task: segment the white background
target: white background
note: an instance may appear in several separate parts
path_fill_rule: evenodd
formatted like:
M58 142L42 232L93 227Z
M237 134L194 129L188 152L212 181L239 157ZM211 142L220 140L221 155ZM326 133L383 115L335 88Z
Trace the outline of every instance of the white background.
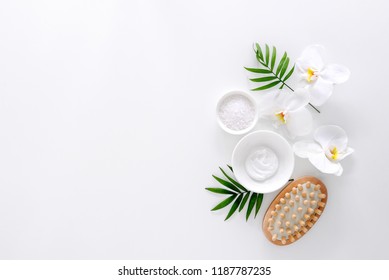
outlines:
M388 105L388 1L225 1L15 1L0 1L0 259L260 259L389 258L388 188ZM220 175L218 167L230 162L232 150L241 137L228 135L219 128L215 120L215 105L220 95L231 89L249 90L248 76L242 66L256 66L251 44L256 41L277 46L279 50L286 50L294 61L308 44L317 43L327 46L329 61L347 65L353 74L346 84L337 86L331 99L321 108L322 114L314 114L316 124L338 124L348 132L350 145L357 151L342 162L345 170L342 177L321 175L306 160L296 159L295 177L306 175L318 176L326 183L329 193L328 205L320 221L302 240L288 247L276 247L266 240L260 229L262 216L275 194L266 195L259 217L246 223L243 214L236 214L227 222L223 221L227 211L209 212L222 197L204 191L204 187L217 186L210 174Z

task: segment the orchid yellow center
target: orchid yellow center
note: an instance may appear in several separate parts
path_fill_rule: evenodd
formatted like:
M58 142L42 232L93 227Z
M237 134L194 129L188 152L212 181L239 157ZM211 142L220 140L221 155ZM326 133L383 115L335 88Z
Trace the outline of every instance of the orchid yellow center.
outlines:
M307 81L310 82L316 78L316 71L314 69L310 68L308 68L307 73Z
M337 160L339 155L338 149L335 147L332 149L330 149L331 157L333 160Z
M279 112L281 113L277 113L275 114L278 119L284 124L286 123L285 113L283 112Z

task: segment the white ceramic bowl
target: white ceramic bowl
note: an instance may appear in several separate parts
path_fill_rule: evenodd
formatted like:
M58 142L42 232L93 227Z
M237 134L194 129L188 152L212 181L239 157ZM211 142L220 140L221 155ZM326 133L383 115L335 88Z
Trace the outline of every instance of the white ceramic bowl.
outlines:
M259 193L269 193L277 190L284 186L291 177L294 167L294 154L291 146L284 138L275 132L264 130L260 130L251 133L242 138L238 143L235 148L232 155L232 165L236 179L244 186L251 191ZM257 181L251 178L246 171L245 164L247 157L259 147L266 147L271 149L278 157L278 169L274 175L264 181Z
M248 132L253 129L257 122L258 118L258 111L257 104L254 98L252 97L247 93L243 91L238 90L234 90L229 92L228 92L221 97L218 102L216 107L216 111L217 121L220 127L225 131L231 134L239 135L244 134ZM251 125L248 127L244 129L240 130L233 130L227 127L221 120L219 116L219 111L221 106L225 100L229 97L233 96L235 95L240 95L246 97L253 105L255 110L255 114L254 119Z

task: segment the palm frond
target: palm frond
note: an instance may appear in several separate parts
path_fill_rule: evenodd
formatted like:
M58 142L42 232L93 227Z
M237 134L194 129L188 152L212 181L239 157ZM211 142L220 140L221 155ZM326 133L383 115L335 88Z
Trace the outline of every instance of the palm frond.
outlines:
M261 207L262 202L263 194L259 194L252 192L248 190L235 179L224 170L220 166L219 168L226 179L224 179L214 175L212 175L215 180L223 186L221 187L214 187L206 188L207 191L214 193L223 195L227 195L227 197L214 207L211 211L219 210L231 205L230 209L225 219L226 220L230 218L236 211L241 212L247 204L246 217L247 221L255 207L254 215L254 219L256 217ZM233 175L233 169L230 165L226 165L231 172Z
M269 89L274 87L279 86L280 89L284 87L286 81L290 78L293 73L294 69L294 65L289 69L290 58L288 56L286 52L284 52L277 65L277 50L275 46L270 49L269 45L265 44L265 51L263 51L260 45L256 42L254 49L255 54L260 66L259 68L252 68L244 67L247 71L261 75L260 77L252 78L250 80L257 83L262 83L262 85L256 88L251 89L254 91L260 91Z

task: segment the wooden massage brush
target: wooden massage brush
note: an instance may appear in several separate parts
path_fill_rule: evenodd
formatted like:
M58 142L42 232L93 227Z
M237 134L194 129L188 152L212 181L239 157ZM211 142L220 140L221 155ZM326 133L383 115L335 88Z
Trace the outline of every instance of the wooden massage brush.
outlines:
M296 180L287 185L276 197L270 205L264 217L263 224L263 231L268 240L277 245L288 245L299 239L310 230L320 217L324 209L327 202L327 189L323 183L317 178L308 176Z

